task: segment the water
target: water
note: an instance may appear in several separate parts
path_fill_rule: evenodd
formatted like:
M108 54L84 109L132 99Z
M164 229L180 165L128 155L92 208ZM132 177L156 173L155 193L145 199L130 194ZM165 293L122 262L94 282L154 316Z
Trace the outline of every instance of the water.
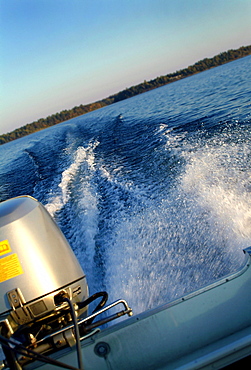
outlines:
M71 120L0 147L0 200L28 193L43 203L62 229L87 275L90 294L103 289L108 290L110 302L124 297L136 313L150 309L215 280L239 267L243 261L243 249L251 245L251 133L250 129L251 117L251 56L199 74Z

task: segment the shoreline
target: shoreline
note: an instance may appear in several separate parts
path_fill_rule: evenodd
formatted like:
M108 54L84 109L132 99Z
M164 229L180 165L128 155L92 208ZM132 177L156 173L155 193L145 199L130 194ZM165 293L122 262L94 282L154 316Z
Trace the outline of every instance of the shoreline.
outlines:
M157 88L182 79L236 60L251 55L251 45L243 46L237 49L232 49L221 53L211 58L205 58L186 68L166 75L157 77L149 81L145 81L137 85L133 86L101 100L89 104L77 106L71 109L63 111L27 124L8 133L0 135L0 145L4 144L17 139L39 131L82 115L112 104L129 98Z

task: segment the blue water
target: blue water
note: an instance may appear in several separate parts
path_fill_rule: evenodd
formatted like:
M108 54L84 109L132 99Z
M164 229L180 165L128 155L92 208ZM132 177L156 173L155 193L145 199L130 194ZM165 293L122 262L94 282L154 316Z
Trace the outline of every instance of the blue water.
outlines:
M251 246L251 56L238 60L101 109L4 145L0 147L0 200L28 193L43 203L64 232L87 275L90 293L106 289L110 296L109 302L119 298L126 298L136 314L155 307L214 280L236 269L244 260L242 249Z

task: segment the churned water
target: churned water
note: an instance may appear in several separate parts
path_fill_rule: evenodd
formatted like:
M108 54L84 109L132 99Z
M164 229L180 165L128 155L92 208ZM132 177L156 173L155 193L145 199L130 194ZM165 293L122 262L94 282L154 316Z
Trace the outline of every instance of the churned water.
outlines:
M0 200L26 194L33 196L43 203L62 229L87 275L90 293L106 289L110 296L109 302L125 297L136 314L155 307L181 295L213 281L239 267L243 261L243 249L251 245L251 73L251 56L238 60L101 109L15 141L0 147Z

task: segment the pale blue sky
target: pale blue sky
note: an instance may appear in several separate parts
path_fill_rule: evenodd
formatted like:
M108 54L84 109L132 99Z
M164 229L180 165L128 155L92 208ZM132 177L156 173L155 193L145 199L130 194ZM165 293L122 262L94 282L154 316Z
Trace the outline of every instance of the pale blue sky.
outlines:
M77 105L88 103L104 98L123 89L152 78L172 72L192 64L199 60L229 49L251 44L251 0L0 0L0 88L1 100L0 123L0 134L10 131L25 124L65 109L69 109Z

